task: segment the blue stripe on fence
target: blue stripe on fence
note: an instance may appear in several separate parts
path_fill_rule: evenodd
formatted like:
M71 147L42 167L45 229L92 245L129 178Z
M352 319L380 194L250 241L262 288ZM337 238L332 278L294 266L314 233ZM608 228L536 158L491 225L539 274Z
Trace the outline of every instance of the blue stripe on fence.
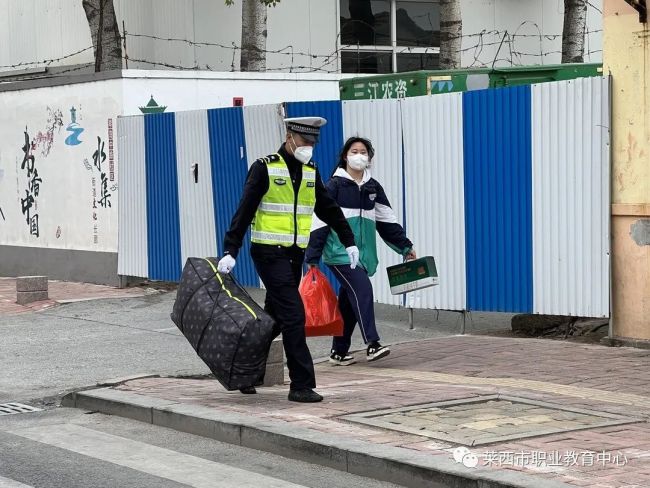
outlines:
M317 162L318 169L324 182L328 180L337 162L338 156L343 144L343 128L342 105L340 101L319 101L315 102L287 102L286 107L287 117L297 117L318 116L326 119L327 123L321 130L319 141L314 150L313 160Z
M507 312L531 312L533 308L532 215L531 87L519 87L468 92L463 94L464 154L467 301L468 309Z
M313 102L287 102L286 107L287 117L300 117L319 116L326 119L327 123L321 130L319 141L314 150L313 158L316 162L320 174L323 181L328 181L338 161L338 156L343 145L343 126L342 103L338 101L317 101ZM327 266L320 267L338 294L339 282Z
M231 220L238 207L248 170L244 130L243 113L241 107L234 107L208 110L208 118L212 180L216 230L219 252L223 253L223 238L230 225ZM259 280L252 261L249 248L250 238L248 231L237 259L237 266L233 272L243 286L259 287Z
M144 116L145 138L146 200L147 204L148 260L149 278L154 280L179 281L182 269L180 238L179 206L177 178L175 123L175 113L166 113L162 114L152 114Z

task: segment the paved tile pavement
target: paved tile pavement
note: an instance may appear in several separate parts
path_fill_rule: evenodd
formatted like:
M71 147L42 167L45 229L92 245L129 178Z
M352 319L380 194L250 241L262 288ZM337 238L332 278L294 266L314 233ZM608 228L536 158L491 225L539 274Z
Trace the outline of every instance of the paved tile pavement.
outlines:
M341 417L349 421L391 430L406 432L449 442L470 446L493 444L503 441L592 428L636 423L636 419L594 411L570 409L562 405L537 402L521 398L498 395L476 396L468 400L446 401L417 406L368 412Z
M355 423L340 418L350 414L498 394L557 404L569 409L582 409L637 419L635 423L575 430L466 448L478 457L478 464L495 469L521 471L579 486L607 488L631 487L650 487L650 419L650 351L627 348L614 348L557 341L479 336L455 336L396 345L389 357L375 363L366 363L363 353L356 354L364 362L346 367L335 367L323 362L317 365L318 391L326 397L324 403L307 405L291 403L286 400L287 386L258 389L258 395L242 395L237 392L225 392L215 380L164 378L149 378L130 381L115 388L164 399L205 406L308 427L314 430L451 458L459 445L420 435ZM569 428L562 417L554 415L545 420L551 428ZM524 431L543 419L533 416L528 423L519 423ZM461 421L472 422L480 412L472 411L470 416L458 415Z
M59 304L73 301L88 300L104 298L118 298L143 296L148 292L143 288L137 287L121 289L113 287L101 285L50 280L48 284L49 292L49 299L28 304L24 306L16 304L16 278L0 278L0 315L10 315L50 308Z

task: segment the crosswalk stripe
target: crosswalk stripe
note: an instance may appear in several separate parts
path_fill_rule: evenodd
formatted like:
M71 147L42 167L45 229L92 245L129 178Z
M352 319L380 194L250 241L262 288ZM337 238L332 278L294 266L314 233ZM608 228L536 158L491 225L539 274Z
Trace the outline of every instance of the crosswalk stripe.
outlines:
M70 424L59 424L18 430L10 433L35 441L64 449L97 459L106 461L142 472L198 488L230 488L234 486L241 488L305 488L304 486L211 461L117 436Z
M23 484L14 480L0 476L0 488L35 488L30 485Z

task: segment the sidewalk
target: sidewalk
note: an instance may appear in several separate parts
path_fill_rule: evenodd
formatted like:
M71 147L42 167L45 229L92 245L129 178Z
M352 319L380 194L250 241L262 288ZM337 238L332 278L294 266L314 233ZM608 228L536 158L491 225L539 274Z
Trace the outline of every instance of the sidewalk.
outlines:
M68 303L77 301L107 298L131 298L147 295L145 289L138 287L121 289L108 286L84 283L68 282L50 280L48 284L49 292L49 299L28 304L23 306L16 303L16 278L4 278L0 279L0 315L10 315L41 310L53 307L61 303Z
M79 407L119 414L236 443L325 464L352 472L366 469L367 473L407 486L422 486L423 480L438 480L437 486L587 486L595 488L650 487L650 351L569 343L560 341L479 336L456 336L395 345L390 356L376 363L367 363L362 352L355 354L360 363L346 367L334 367L325 362L317 364L318 391L326 398L321 404L297 404L286 401L287 387L259 388L257 396L224 391L216 381L207 379L140 378L102 389L77 393L65 402ZM473 399L470 403L453 401Z

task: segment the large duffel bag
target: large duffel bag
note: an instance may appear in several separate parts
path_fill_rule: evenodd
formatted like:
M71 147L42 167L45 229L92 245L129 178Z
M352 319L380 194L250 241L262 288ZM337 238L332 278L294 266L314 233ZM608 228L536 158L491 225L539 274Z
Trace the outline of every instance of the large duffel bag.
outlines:
M235 280L232 274L222 274L217 272L217 260L213 258L188 258L183 271L171 317L173 321L190 343L199 356L206 364L219 382L229 391L262 384L269 350L273 337L273 320L246 292Z

